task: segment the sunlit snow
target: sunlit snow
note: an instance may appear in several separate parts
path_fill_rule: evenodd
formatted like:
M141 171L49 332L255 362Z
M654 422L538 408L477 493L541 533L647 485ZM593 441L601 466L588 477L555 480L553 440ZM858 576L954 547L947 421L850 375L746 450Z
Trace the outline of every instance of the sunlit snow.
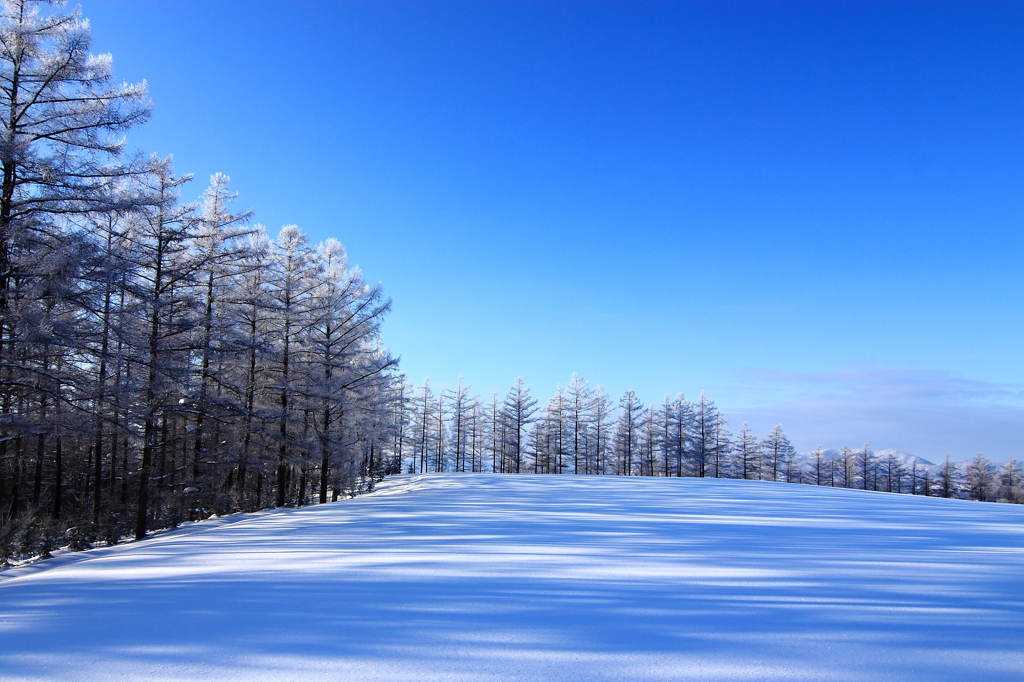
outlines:
M238 515L191 525L146 541L74 554L0 573L0 680L129 679L172 680L728 680L1024 680L1024 507L762 482L647 478L470 474L395 477L371 495L318 507Z

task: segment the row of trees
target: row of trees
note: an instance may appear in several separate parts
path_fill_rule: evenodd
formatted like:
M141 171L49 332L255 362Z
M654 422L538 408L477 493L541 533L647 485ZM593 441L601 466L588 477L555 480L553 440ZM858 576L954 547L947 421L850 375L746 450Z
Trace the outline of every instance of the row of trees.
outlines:
M1016 461L1007 464L999 471L980 455L962 470L948 460L937 470L889 453L877 457L866 444L858 450L845 446L836 452L819 449L807 456L799 456L780 425L761 439L745 424L733 435L725 418L706 394L691 402L679 393L674 399L666 396L660 404L646 404L629 390L615 403L600 386L593 388L576 374L541 407L519 377L502 399L494 393L488 401L472 395L460 378L455 388L434 393L428 379L419 387L403 385L393 449L409 472L472 471L551 474L597 474L754 479L994 501L1024 502L1023 475Z
M215 513L324 502L369 488L388 472L465 471L728 477L1021 501L1020 471L1014 463L997 473L980 457L962 473L948 463L938 474L863 450L817 451L809 460L799 459L781 427L759 439L745 424L735 435L713 402L702 394L694 403L679 395L648 406L630 390L617 402L576 375L540 408L520 378L502 399L482 400L461 383L436 395L427 381L417 389L407 384L380 340L380 325L390 306L379 286L368 286L335 239L313 246L294 225L272 238L243 211L234 211L227 176L215 175L196 203L181 200L189 177L175 175L169 160L123 153L123 135L150 115L145 86L113 83L109 55L90 55L89 25L78 14L38 0L0 0L0 564L11 555L45 554L56 544L84 547Z
M353 492L398 467L391 452L395 396L401 393L395 361L381 345L378 328L390 305L379 287L367 285L335 239L313 246L295 226L287 226L273 239L250 221L250 212L233 212L227 176L215 175L197 203L183 202L180 195L190 178L173 174L169 159L125 155L121 135L149 116L145 85L114 85L108 56L89 55L89 26L76 12L60 13L30 0L6 0L0 4L0 483L0 555L44 553L58 541L81 547L100 538L109 542L212 513L328 500Z

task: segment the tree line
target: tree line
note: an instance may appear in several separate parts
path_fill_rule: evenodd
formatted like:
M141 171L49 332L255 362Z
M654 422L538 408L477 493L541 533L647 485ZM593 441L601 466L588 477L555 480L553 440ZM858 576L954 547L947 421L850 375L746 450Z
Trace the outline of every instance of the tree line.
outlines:
M565 387L560 386L542 407L519 377L503 397L493 394L488 401L472 395L460 376L455 388L434 392L428 378L418 388L403 383L392 448L409 474L436 471L728 478L775 481L989 501L1024 503L1024 473L1016 460L997 468L980 454L965 466L957 466L948 459L936 469L911 461L907 463L893 453L878 456L867 446L827 451L820 447L808 455L799 456L780 424L760 438L744 423L735 435L715 403L703 393L693 402L680 393L673 398L666 395L660 404L645 403L630 389L615 403L600 385L592 388L586 380L574 373Z
M47 554L54 545L88 546L218 513L325 501L356 492L397 467L390 452L393 396L400 391L395 360L382 345L378 329L391 304L379 286L368 285L335 239L313 246L296 226L286 226L273 238L251 220L251 211L234 211L227 177L217 173L196 203L180 198L191 178L174 174L170 160L124 152L123 134L148 119L150 106L144 85L115 84L109 55L91 55L89 28L77 11L63 12L33 0L7 0L0 4L0 293L0 562L12 555Z
M124 135L147 120L151 111L144 84L115 84L109 55L91 55L89 27L79 14L41 0L0 0L0 516L0 566L14 557L45 556L55 547L85 548L216 514L319 503L371 489L383 476L401 472L474 472L743 478L1014 502L1024 501L1020 469L1014 461L998 471L980 455L962 471L947 460L938 473L850 447L799 458L781 426L760 438L744 424L736 434L707 395L690 402L682 394L648 405L630 390L617 401L576 375L541 407L520 378L504 396L484 400L462 384L434 393L429 382L410 386L380 339L380 326L391 305L379 286L367 284L336 239L313 245L295 225L271 235L245 211L236 210L227 175L215 174L195 203L181 199L192 178L175 173L169 160L124 151Z

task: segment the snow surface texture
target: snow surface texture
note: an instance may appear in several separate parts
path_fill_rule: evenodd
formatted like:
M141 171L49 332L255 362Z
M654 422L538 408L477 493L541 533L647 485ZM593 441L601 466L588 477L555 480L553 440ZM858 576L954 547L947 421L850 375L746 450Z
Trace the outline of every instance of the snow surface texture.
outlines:
M395 477L368 496L324 506L224 517L140 542L74 554L0 574L0 680L185 679L222 680L609 680L1023 680L1024 676L1024 507L771 483L725 480L476 474Z

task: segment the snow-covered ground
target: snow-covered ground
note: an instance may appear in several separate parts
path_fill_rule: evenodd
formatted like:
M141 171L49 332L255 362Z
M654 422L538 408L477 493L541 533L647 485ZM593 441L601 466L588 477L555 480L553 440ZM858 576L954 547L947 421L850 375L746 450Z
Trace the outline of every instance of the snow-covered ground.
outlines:
M748 481L477 474L404 476L386 481L375 494L324 506L229 517L193 525L147 541L62 556L41 564L0 573L0 679L299 680L616 680L1024 680L1024 507Z

